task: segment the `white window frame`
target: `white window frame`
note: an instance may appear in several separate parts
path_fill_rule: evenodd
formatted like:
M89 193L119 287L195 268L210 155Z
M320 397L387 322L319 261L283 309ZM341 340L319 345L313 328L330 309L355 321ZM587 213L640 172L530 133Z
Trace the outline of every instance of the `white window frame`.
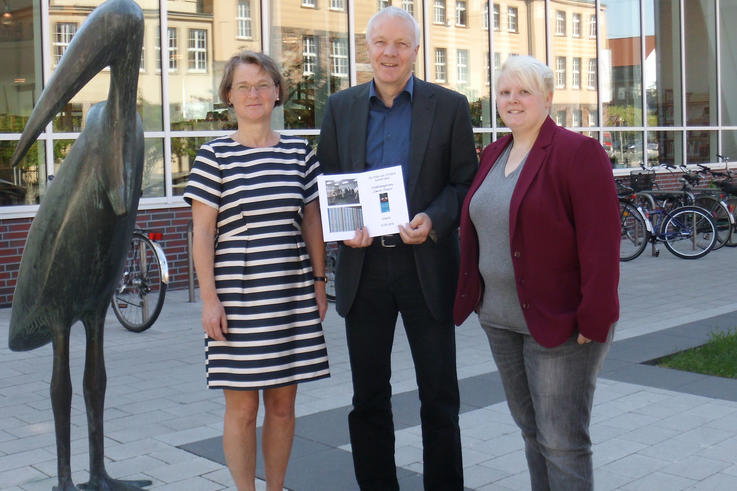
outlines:
M343 38L335 38L331 40L331 53L330 57L331 61L331 75L336 77L345 78L349 77L349 71L348 54L349 56L347 39Z
M485 1L482 14L482 29L487 30L489 29L489 4L488 0L483 0Z
M60 60L78 29L78 24L75 22L57 22L55 26L54 40L52 44L54 48L54 65L58 64Z
M587 75L587 88L590 90L597 90L597 58L592 58L588 60Z
M310 35L306 35L302 37L303 59L303 76L309 76L314 75L317 62L318 53L316 36Z
M555 16L555 36L566 36L566 11L556 10Z
M446 24L446 0L434 0L433 5L433 23L438 24Z
M344 11L345 9L345 0L331 0L330 3L330 9L333 10Z
M402 7L400 7L411 15L414 16L414 0L402 0Z
M188 73L206 73L207 71L208 58L207 47L207 29L191 28L188 31Z
M456 0L456 26L460 26L464 27L467 26L468 20L467 9L465 0Z
M168 72L177 72L179 67L178 66L178 42L177 27L167 27L167 62Z
M253 36L252 31L252 21L251 4L250 0L238 0L236 17L237 31L237 39L252 39Z
M493 27L494 31L499 31L500 29L500 6L498 3L494 3L493 6Z
M438 82L443 83L447 82L447 52L446 48L435 48L435 81Z
M315 8L317 7L316 2L316 0L301 0L301 5L302 7L311 8Z
M589 17L589 27L588 32L589 30L588 37L591 38L596 38L597 26L596 14L591 14Z
M469 83L469 50L465 49L457 49L456 63L457 67L457 71L456 73L457 77L456 81L458 85L465 85Z
M571 127L581 127L582 125L582 111L579 107L579 109L573 109L571 114L572 118Z
M572 13L572 36L576 38L581 38L581 30L582 18L580 13Z
M582 59L579 57L572 57L571 72L572 77L571 84L571 88L576 89L581 89L581 67Z
M507 12L507 28L508 32L517 33L519 28L518 25L518 7L508 7Z
M565 89L566 85L566 57L558 56L555 60L555 85L556 89Z

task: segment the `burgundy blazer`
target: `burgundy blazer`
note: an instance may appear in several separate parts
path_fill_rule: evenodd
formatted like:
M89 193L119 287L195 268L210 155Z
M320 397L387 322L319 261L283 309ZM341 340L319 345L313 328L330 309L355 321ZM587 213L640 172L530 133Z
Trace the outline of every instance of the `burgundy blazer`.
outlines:
M601 145L595 140L559 127L548 117L544 123L524 165L510 203L510 245L519 301L531 335L537 342L546 347L557 347L577 332L595 341L604 342L610 329L619 317L619 302L618 298L620 226L618 201L610 161ZM478 267L478 236L469 216L469 202L503 150L511 142L511 136L505 136L485 148L482 154L480 166L463 204L460 228L461 254L460 273L454 307L454 321L458 326L467 318L481 300L484 287L493 289L495 285L484 285Z

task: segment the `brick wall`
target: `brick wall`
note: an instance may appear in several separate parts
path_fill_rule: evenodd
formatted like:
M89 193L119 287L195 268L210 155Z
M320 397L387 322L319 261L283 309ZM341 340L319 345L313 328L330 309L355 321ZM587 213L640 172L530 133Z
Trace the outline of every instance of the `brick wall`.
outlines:
M160 242L166 254L169 270L169 289L187 288L188 284L187 238L186 236L188 224L191 218L190 207L167 209L140 211L137 218L137 226L144 229L163 233L163 238ZM0 307L6 307L11 304L19 266L28 231L33 218L22 218L18 219L0 219Z

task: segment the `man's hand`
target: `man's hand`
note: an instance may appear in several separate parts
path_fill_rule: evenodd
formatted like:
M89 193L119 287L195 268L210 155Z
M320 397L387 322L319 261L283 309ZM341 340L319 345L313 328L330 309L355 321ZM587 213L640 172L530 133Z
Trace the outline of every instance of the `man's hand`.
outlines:
M347 240L342 241L346 246L354 248L364 248L369 246L372 244L373 238L369 236L368 228L362 227L355 231L354 238Z
M432 221L426 213L422 212L416 215L407 225L399 225L400 236L404 243L412 245L421 244L425 242L432 229Z

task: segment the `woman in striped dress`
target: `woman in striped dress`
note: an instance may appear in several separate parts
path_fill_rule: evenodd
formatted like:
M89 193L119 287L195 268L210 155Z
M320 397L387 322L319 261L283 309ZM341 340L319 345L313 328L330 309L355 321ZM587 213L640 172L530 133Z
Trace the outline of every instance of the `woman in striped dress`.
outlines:
M263 393L265 416L262 437L267 489L281 491L293 439L295 419L294 411L297 383L329 376L327 353L321 325L327 308L325 289L324 248L317 196L316 176L321 172L314 153L304 139L277 134L271 127L272 109L287 97L287 88L274 60L263 54L245 51L228 60L218 94L234 111L239 125L235 134L214 140L202 146L194 162L184 197L192 206L194 233L194 259L202 303L202 322L205 332L207 380L209 388L223 388L226 402L223 443L227 464L239 490L254 490L256 453L256 426L260 389Z

